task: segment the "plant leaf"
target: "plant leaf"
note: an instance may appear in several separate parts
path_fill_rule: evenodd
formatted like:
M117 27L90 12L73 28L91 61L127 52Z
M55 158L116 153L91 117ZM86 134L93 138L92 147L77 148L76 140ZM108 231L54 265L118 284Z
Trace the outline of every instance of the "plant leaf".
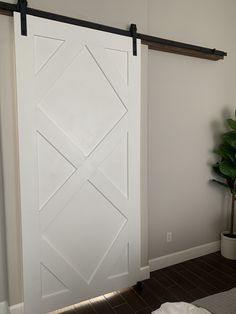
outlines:
M215 164L212 166L213 171L219 176L225 179L226 179L229 177L225 175L220 171L220 163L219 162Z
M231 146L236 149L236 131L232 131L228 132L224 134L223 135L223 139Z
M236 159L235 153L236 155L235 149L228 144L226 143L225 143L221 145L220 146L218 149L214 150L214 154L215 153L225 159L229 159L230 160L234 163L236 164L236 160L235 157Z
M235 130L236 132L236 121L232 119L227 119L227 123L231 129Z
M230 177L230 178L235 180L236 176L236 169L235 164L234 166L231 162L227 161L222 161L219 166L219 168L220 172L229 177Z

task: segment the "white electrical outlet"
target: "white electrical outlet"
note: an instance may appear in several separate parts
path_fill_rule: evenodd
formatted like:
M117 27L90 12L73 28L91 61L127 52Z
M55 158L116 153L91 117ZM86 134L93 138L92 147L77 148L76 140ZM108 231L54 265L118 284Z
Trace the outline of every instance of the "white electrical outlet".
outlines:
M167 232L166 237L166 242L171 242L172 240L172 232Z

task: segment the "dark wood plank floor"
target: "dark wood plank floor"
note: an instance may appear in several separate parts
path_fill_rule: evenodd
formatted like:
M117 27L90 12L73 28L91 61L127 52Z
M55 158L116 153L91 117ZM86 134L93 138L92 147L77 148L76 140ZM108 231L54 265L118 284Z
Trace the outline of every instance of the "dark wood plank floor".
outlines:
M163 302L174 302L179 301L192 302L197 299L230 289L236 286L236 261L231 261L224 258L218 253L214 253L198 258L150 273L151 278L143 282L143 288L141 292L135 287L124 290L111 293L76 305L64 310L60 310L55 313L74 314L110 314L114 313L131 314L149 314L160 306Z

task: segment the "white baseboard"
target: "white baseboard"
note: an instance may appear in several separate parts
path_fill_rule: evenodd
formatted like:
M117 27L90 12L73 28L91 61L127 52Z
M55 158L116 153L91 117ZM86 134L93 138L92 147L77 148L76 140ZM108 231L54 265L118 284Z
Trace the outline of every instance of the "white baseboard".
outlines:
M163 268L177 264L185 261L205 255L216 252L220 249L220 241L215 241L217 242L213 242L181 251L163 256L149 260L150 271L154 271Z
M4 302L0 302L0 313L3 314L9 314L8 308L8 304L5 300Z
M9 310L10 314L24 314L24 307L23 303L20 303L9 307Z
M146 267L141 267L140 270L141 276L140 281L142 281L150 278L150 267L148 266L144 266Z

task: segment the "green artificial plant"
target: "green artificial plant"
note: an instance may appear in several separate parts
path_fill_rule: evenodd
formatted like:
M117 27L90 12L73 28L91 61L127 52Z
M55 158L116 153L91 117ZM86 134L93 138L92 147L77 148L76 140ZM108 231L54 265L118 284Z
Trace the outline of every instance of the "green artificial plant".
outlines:
M236 236L234 233L234 219L235 211L236 189L236 120L231 119L227 119L227 124L231 130L227 132L222 134L222 140L218 148L213 151L219 156L220 160L212 166L213 170L218 176L222 178L222 180L218 180L214 179L212 181L223 186L229 190L231 194L231 204L230 225L229 234L227 234L228 237L235 238Z

